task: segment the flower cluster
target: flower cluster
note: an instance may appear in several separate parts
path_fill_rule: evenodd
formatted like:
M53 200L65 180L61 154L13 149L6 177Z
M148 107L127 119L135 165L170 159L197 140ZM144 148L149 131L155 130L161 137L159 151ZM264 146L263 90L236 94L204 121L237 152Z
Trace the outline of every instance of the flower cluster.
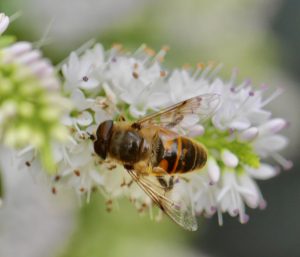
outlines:
M245 211L246 205L252 208L264 208L266 204L255 179L268 179L278 174L279 166L288 169L292 165L278 153L287 145L287 139L277 133L287 126L287 122L280 118L273 118L270 111L265 110L266 105L281 93L280 89L268 95L269 90L264 86L256 88L248 80L237 85L235 81L236 71L234 71L231 80L225 82L216 75L219 68L210 64L206 66L199 64L195 70L182 68L168 71L161 64L168 48L163 48L157 53L143 45L133 53L125 52L120 45L116 45L106 52L99 43L92 48L79 55L73 52L62 68L64 83L63 91L72 100L74 108L63 121L71 133L71 138L65 145L55 145L55 159L57 166L57 173L53 178L53 194L67 185L75 188L78 195L87 195L88 200L91 192L97 189L106 197L108 211L113 207L113 200L123 196L128 197L141 212L151 205L151 199L136 185L131 185L130 178L123 168L115 163L101 160L94 152L93 143L90 137L100 123L108 119L116 120L119 115L123 116L128 120L133 120L151 112L160 110L165 107L197 95L214 93L220 95L221 101L220 106L206 124L199 124L196 120L186 125L187 133L203 144L208 150L209 158L205 169L184 175L184 184L196 213L211 216L215 213L219 214L219 223L222 224L222 213L226 212L233 216L238 216L241 223L247 222L248 217ZM273 166L264 161L271 157L274 161Z
M3 14L0 14L0 117L0 142L10 147L19 148L34 149L39 156L45 169L51 171L55 171L55 164L52 153L52 141L57 140L63 140L67 135L67 131L60 121L63 114L68 105L67 101L62 98L59 93L60 84L53 67L48 60L42 57L42 53L38 50L34 49L31 43L27 42L13 42L11 37L1 35L7 27L9 23L9 18Z

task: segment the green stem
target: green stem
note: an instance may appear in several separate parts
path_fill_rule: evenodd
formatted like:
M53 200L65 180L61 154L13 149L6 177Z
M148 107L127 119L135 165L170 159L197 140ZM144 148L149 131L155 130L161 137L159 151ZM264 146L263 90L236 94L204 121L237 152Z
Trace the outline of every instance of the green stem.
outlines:
M0 208L3 202L4 192L3 179L2 168L0 165Z

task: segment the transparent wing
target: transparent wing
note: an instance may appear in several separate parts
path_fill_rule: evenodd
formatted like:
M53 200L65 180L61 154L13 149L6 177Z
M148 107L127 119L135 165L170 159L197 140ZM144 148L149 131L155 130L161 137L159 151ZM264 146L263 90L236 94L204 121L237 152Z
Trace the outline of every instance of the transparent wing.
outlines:
M177 197L172 196L172 190L166 192L166 188L160 185L155 176L151 176L139 175L133 170L127 170L133 179L140 187L152 200L156 205L176 223L185 229L191 231L197 230L198 225L193 210L190 199L180 199L177 195Z
M206 120L212 116L217 109L220 103L220 95L216 94L204 94L188 99L166 108L156 113L151 114L140 119L136 123L142 127L153 126L160 126L164 127L168 129L172 128L176 126L183 121L184 118L188 118L189 115L192 118L196 118L202 123Z

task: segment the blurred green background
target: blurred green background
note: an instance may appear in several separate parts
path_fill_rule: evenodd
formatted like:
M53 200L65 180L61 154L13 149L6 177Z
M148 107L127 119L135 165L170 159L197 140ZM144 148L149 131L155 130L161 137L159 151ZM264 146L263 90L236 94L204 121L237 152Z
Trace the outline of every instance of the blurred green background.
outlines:
M141 217L128 201L121 201L112 213L106 213L104 200L98 193L93 196L90 204L79 207L76 199L69 195L52 197L45 188L38 187L31 177L21 178L19 184L14 182L15 177L6 174L7 193L17 191L6 198L7 203L4 209L0 210L0 257L17 256L29 257L50 256L62 257L131 256L170 256L263 257L300 256L299 238L300 196L299 175L296 171L298 164L299 130L300 126L298 115L299 105L300 29L300 0L230 0L224 1L192 0L151 0L85 0L0 0L0 10L10 15L20 11L22 15L9 26L8 33L16 34L19 40L27 40L39 43L45 37L42 49L54 63L59 63L73 50L94 37L107 48L114 43L122 43L128 50L134 50L144 43L157 50L164 45L171 46L164 65L170 68L188 63L194 65L199 62L206 63L210 61L225 63L221 73L224 79L229 78L232 68L239 67L239 80L250 77L255 84L266 83L274 88L283 87L287 91L271 105L275 116L281 116L290 121L292 125L286 132L291 141L288 151L284 154L295 162L294 169L285 173L274 179L260 183L264 195L268 202L268 207L265 211L249 210L251 217L249 224L242 225L234 218L225 217L225 225L219 228L215 217L210 220L203 219L198 232L192 233L185 232L166 219L160 223L152 222L147 215Z

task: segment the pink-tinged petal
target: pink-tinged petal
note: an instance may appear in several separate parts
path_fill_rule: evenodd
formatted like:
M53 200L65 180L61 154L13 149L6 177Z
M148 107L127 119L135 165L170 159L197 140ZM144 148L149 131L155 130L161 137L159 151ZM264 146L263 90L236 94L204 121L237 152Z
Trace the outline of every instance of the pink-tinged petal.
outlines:
M277 133L287 126L287 122L285 120L280 118L276 118L276 119L269 120L269 121L259 127L259 131L260 135L264 135L273 134Z
M40 51L38 50L33 50L20 56L16 59L17 62L23 64L30 64L40 59L41 55L42 55Z
M8 53L13 55L17 57L31 50L32 48L32 44L28 42L24 41L25 42L21 41L22 42L18 42L7 48L6 49Z
M278 175L278 169L268 164L262 163L259 169L247 168L246 169L247 173L253 177L253 178L262 180L266 180L271 178L277 175Z
M0 35L6 30L9 24L9 17L4 14L5 13L0 13Z
M241 132L238 137L240 141L244 142L248 142L253 140L257 137L259 132L258 129L259 128L254 127L250 127L252 128L249 128Z

